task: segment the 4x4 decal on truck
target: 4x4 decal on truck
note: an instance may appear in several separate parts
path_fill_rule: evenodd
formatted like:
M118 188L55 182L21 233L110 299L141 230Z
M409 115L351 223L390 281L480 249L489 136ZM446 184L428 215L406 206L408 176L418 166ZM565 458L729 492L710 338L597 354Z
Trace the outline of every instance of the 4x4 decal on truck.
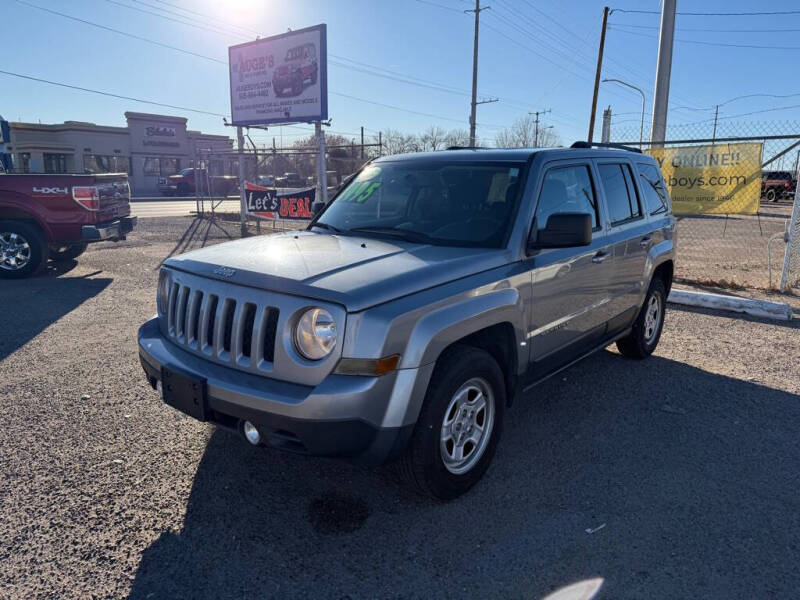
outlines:
M31 191L35 194L57 194L66 195L68 192L68 188L54 187L33 187Z

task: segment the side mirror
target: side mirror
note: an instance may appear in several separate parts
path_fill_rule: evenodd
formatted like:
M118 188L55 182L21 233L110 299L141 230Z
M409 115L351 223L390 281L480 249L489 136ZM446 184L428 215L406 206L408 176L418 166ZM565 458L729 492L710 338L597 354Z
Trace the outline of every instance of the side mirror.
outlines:
M585 246L590 244L592 239L592 216L587 213L554 213L548 219L546 225L543 229L534 229L531 233L531 238L528 243L528 249L559 248Z
M312 215L315 216L321 212L325 205L322 201L317 200L312 204L311 209Z

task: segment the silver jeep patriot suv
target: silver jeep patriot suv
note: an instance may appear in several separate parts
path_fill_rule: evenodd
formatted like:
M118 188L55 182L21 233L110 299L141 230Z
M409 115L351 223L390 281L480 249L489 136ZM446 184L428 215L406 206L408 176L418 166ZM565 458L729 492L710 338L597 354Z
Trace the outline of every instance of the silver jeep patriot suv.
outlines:
M471 487L487 469L500 439L505 411L523 391L596 350L615 342L622 355L641 359L651 354L659 341L674 268L675 222L659 167L651 157L626 149L597 149L578 142L571 149L465 149L379 158L366 165L311 222L307 230L236 240L168 259L160 274L157 295L158 314L139 329L140 361L152 386L160 390L165 403L193 417L239 432L249 443L313 455L343 457L372 465L396 459L399 472L414 486L440 499L454 498Z

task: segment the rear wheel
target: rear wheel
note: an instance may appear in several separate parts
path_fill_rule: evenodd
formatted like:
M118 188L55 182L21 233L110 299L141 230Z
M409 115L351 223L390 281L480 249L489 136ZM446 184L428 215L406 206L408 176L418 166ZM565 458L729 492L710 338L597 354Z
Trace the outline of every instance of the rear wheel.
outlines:
M778 200L778 196L776 190L774 189L769 189L766 193L765 198L770 202L775 202Z
M52 247L50 251L50 259L56 262L67 261L74 259L84 253L88 246L88 243L78 243L76 244L72 244Z
M663 327L666 303L666 289L663 279L657 276L652 281L642 308L630 334L624 338L617 341L617 347L621 354L630 358L642 359L650 356L657 346Z
M492 460L501 434L504 409L506 402L504 379L500 368L492 356L483 350L465 346L456 346L445 353L438 362L427 391L425 400L407 452L400 460L400 470L405 479L419 491L442 500L450 500L466 492L480 479Z
M176 195L179 196L188 196L190 192L188 184L184 183L179 183L177 186L176 191Z
M0 221L0 278L22 278L32 275L40 269L47 259L48 249L39 230L33 225L20 221Z

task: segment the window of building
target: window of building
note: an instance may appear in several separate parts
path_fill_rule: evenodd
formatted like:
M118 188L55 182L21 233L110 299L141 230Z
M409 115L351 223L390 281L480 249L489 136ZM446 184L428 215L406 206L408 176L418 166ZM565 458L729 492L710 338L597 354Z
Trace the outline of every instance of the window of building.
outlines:
M163 157L145 157L143 168L144 175L155 175L168 176L177 173L179 170L179 162L177 158Z
M663 178L659 170L654 165L638 164L637 166L644 197L646 204L650 214L655 214L665 212L668 207L667 193Z
M30 167L31 157L30 153L24 152L26 153L19 153L19 163L18 170L23 173L30 173Z
M129 160L127 157L111 155L111 156L106 155L84 154L83 160L84 162L84 171L88 173L130 173Z
M593 227L599 227L599 218L595 196L589 169L585 164L550 169L545 175L535 216L538 229L546 227L547 221L552 214L569 212L586 213L593 216Z
M44 159L44 167L45 173L54 173L58 174L67 172L66 163L66 154L44 153L43 157Z
M611 223L615 224L641 216L637 197L632 182L630 172L626 173L627 165L619 164L599 164L598 169L605 196Z
M168 158L162 157L160 160L160 174L163 176L167 176L175 174L179 171L179 166L178 159L174 158Z

